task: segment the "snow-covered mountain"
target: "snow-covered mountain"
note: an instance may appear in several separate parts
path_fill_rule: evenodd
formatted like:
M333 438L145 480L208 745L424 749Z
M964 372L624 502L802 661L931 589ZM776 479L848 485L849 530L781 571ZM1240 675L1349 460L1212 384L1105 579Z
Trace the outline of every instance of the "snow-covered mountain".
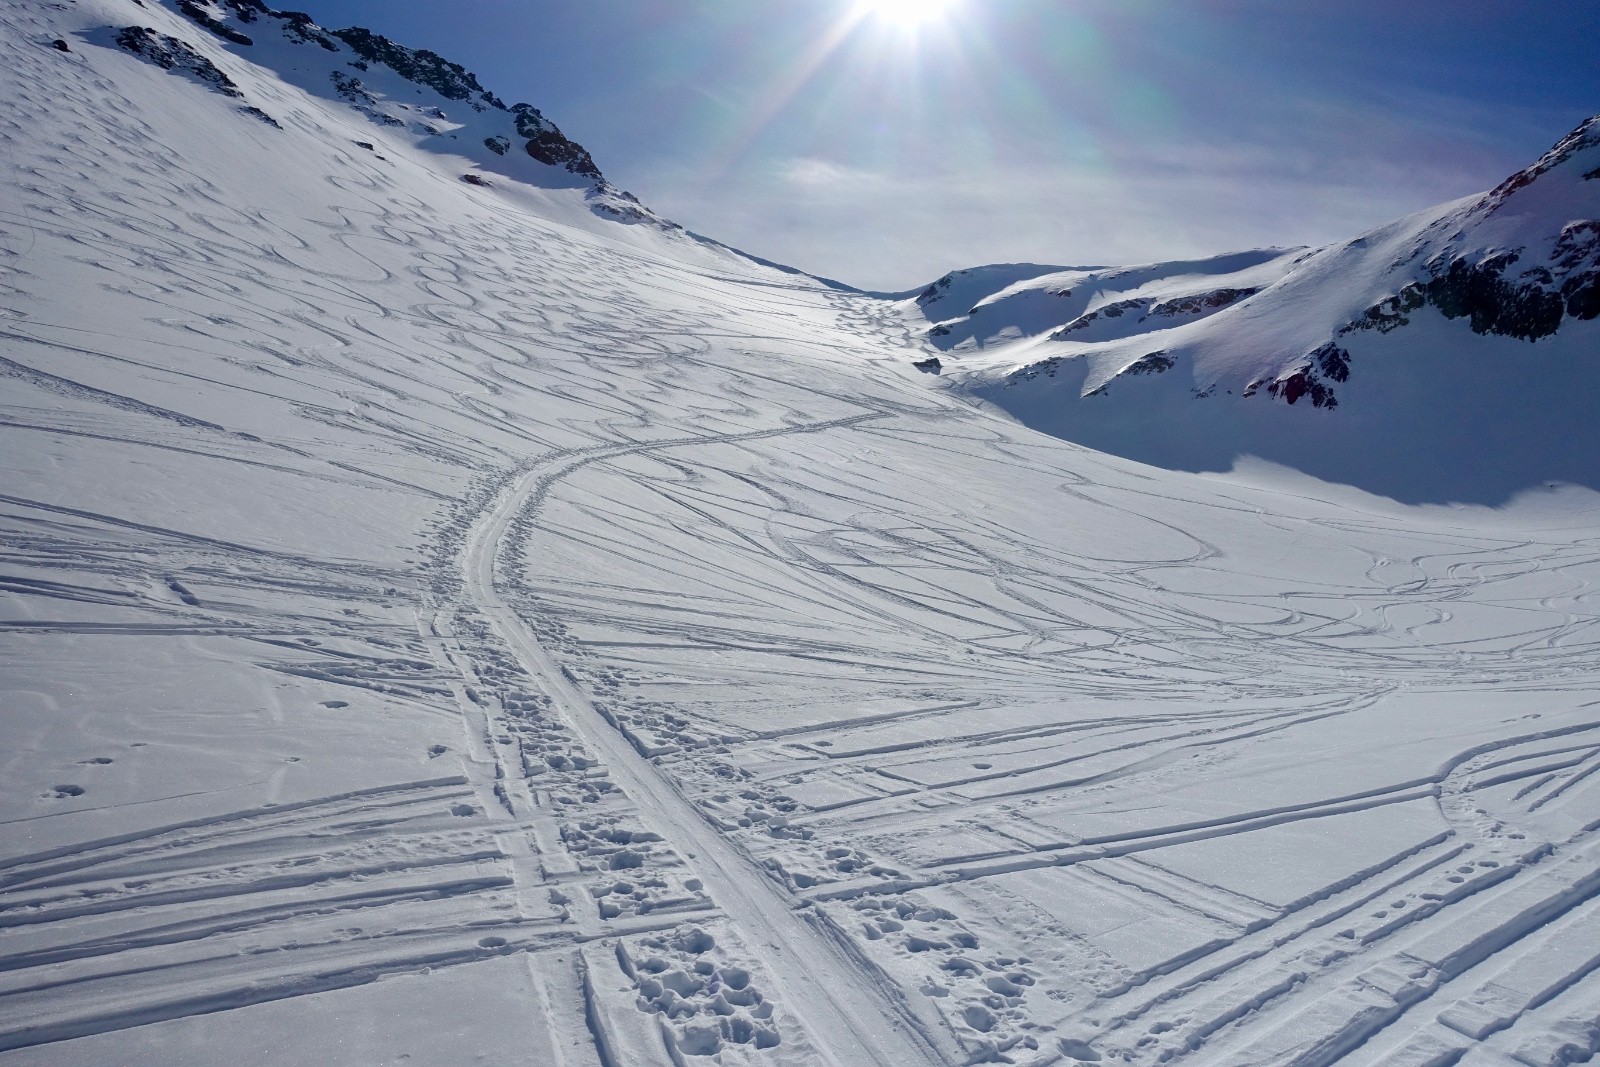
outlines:
M953 1067L971 1063L1561 1067L1600 1052L1600 708L1598 495L1580 486L1541 487L1489 506L1421 507L1247 462L1223 475L1145 465L1033 431L947 382L1058 407L1129 402L1151 435L1163 382L1186 411L1270 412L1285 439L1455 402L1445 378L1400 393L1415 350L1502 375L1483 405L1505 417L1520 378L1583 352L1587 284L1528 238L1507 274L1508 233L1557 235L1561 159L1438 231L1415 219L1379 248L1253 253L1145 268L986 268L894 301L830 285L691 236L627 201L536 111L502 106L447 60L240 1L29 0L0 11L0 615L0 1067L533 1063L545 1067ZM1539 341L1471 332L1485 270L1513 280L1537 259L1572 314ZM1285 317L1252 327L1283 342L1238 369L1280 389L1195 400L1196 365L1233 358L1221 330L1281 301ZM1336 408L1285 395L1295 367L1330 340L1351 354ZM1135 361L1164 346L1174 366L1081 387L1120 344ZM1564 430L1549 408L1492 425L1542 450ZM1476 272L1457 294L1420 273L1445 248ZM1386 462L1494 493L1424 450Z
M953 273L897 302L902 313L940 353L940 368L1028 423L1076 441L1144 460L1187 469L1229 469L1239 455L1253 455L1406 499L1495 501L1536 484L1565 480L1600 487L1600 432L1587 407L1600 375L1600 121L1597 116L1562 139L1545 156L1492 191L1410 217L1328 248L1252 251L1197 261L1110 268L987 267ZM1395 455L1413 455L1409 471L1394 462ZM1274 409L1299 405L1294 418Z
M447 153L470 161L473 168L461 176L470 183L490 185L490 173L538 187L582 188L595 211L620 220L670 226L606 180L588 152L528 103L505 104L464 68L426 49L410 49L362 27L327 31L301 12L274 10L259 0L178 0L172 9L211 35L200 48L188 42L192 35L175 36L153 26L136 24L119 29L113 39L118 46L162 68L191 78L236 101L242 111L279 130L283 124L253 97L278 95L269 87L246 93L227 72L237 56L313 96L341 100L392 138L424 150ZM366 151L379 151L373 142L357 141Z

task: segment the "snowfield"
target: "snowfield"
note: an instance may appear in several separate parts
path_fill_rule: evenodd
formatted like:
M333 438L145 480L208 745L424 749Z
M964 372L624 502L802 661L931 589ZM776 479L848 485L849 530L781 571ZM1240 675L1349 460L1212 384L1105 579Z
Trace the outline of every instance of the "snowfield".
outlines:
M540 1067L931 1067L972 1063L1560 1067L1600 1052L1600 498L1583 462L1524 477L1567 446L1562 422L1508 402L1515 424L1477 426L1517 451L1476 497L1425 486L1471 484L1471 469L1433 452L1368 454L1338 477L1265 450L1154 466L1033 430L995 405L995 373L1066 325L1039 311L1046 290L1099 268L990 268L945 316L774 268L688 234L568 168L479 147L500 119L319 44L224 8L186 5L256 38L243 46L158 0L27 1L0 8L0 176L0 1067L528 1063ZM1122 277L1131 313L1173 316L1200 347L1254 296L1179 303L1221 289L1271 291L1305 253L1269 250ZM1476 373L1529 351L1580 369L1544 393L1593 397L1595 321L1524 349L1423 308L1381 343L1461 352ZM1395 424L1412 394L1359 390L1361 361L1337 411L1257 398L1272 441ZM1017 327L934 345L923 329L992 296ZM1113 346L1139 334L1104 315L1074 331ZM171 68L116 40L131 25L167 50ZM911 363L966 352L975 364L935 378ZM1017 406L1061 421L1046 380ZM330 73L365 79L359 100L321 86ZM1363 472L1400 468L1404 489L1386 492Z

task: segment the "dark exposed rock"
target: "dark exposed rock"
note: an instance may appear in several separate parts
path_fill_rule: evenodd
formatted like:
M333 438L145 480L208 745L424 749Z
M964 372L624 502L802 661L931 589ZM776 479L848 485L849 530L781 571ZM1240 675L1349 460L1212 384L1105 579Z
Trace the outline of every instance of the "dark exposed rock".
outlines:
M360 79L336 70L330 72L330 78L337 94L349 103L364 107L374 107L378 101L365 87Z
M1579 220L1564 226L1552 250L1551 261L1558 270L1569 272L1587 265L1594 266L1600 263L1600 220Z
M1586 173L1582 176L1586 180L1600 180L1600 168L1597 168Z
M247 106L240 109L241 113L245 114L257 119L265 124L281 130L282 128L281 124L271 116L257 107L251 106Z
M601 178L599 170L586 150L565 138L557 131L550 131L527 141L526 148L529 155L538 161L550 165L564 166L569 172L594 179Z
M915 299L919 305L925 305L937 299L943 292L949 288L953 281L953 274L947 274L931 284Z
M1573 221L1563 228L1553 249L1551 258L1557 269L1566 273L1559 291L1565 305L1566 313L1576 319L1591 320L1600 315L1600 220Z
M483 143L490 150L499 155L506 155L509 149L511 143L508 137L500 136L494 136L485 139Z
M1171 369L1175 364L1175 359L1164 352L1155 352L1145 355L1123 369L1120 375L1142 375L1163 373Z
M253 40L247 35L216 19L205 7L193 0L177 0L177 6L184 15L199 25L216 35L235 44L246 46L253 46ZM252 21L256 16L255 8L247 3L231 5L244 21Z
M581 146L567 138L555 125L546 120L538 110L527 104L521 103L513 106L517 132L527 139L526 149L529 155L538 161L553 166L561 166L572 173L598 181L603 178L589 153Z
M300 44L315 44L328 51L335 52L339 51L339 45L318 26L309 14L296 11L278 11L270 13L283 22L284 35Z
M122 48L166 70L185 73L208 85L223 95L238 98L244 96L234 82L208 59L185 42L147 27L130 26L120 31L115 39Z
M242 21L247 23L255 21L260 15L269 15L275 13L261 0L216 0L216 3L226 11L231 13Z
M1600 315L1600 272L1590 272L1583 275L1571 277L1562 287L1561 294L1565 301L1565 312L1574 318L1582 320L1591 320Z
M1342 383L1348 381L1350 355L1348 351L1330 341L1310 354L1315 366L1322 376L1335 382Z
M1062 361L1062 357L1052 357L1037 363L1030 365L1015 372L1008 377L1008 385L1012 385L1021 380L1030 380L1042 375L1047 377L1054 378L1057 370ZM1088 395L1104 394L1104 386L1094 394Z
M1360 318L1340 328L1339 333L1343 335L1358 330L1375 329L1383 334L1409 323L1408 313L1421 308L1426 304L1426 292L1420 284L1412 283L1403 287L1396 295L1386 298L1366 310Z
M1209 311L1219 310L1261 292L1259 287L1247 288L1220 288L1205 293L1171 299L1157 304L1148 310L1151 316L1197 315Z
M1315 408L1337 408L1337 400L1332 390L1313 376L1309 368L1303 368L1266 385L1270 396L1284 399L1291 407L1302 397L1309 396Z
M586 194L586 199L591 202L591 211L625 223L654 223L681 230L677 224L664 223L652 214L630 193L617 189L601 178Z
M1567 223L1551 249L1548 265L1524 262L1525 250L1504 251L1475 263L1467 258L1436 258L1423 266L1432 277L1403 286L1398 293L1379 302L1339 330L1340 336L1359 330L1389 331L1408 324L1410 313L1430 305L1450 319L1467 317L1475 333L1509 336L1531 341L1557 333L1564 316L1587 320L1596 317L1600 283L1600 219Z
M1145 298L1131 298L1107 304L1093 311L1086 312L1057 330L1051 335L1053 339L1068 339L1070 335L1103 319L1119 318L1128 314L1139 313L1141 321L1151 316L1174 317L1182 315L1199 316L1214 312L1230 306L1259 292L1259 288L1223 288L1157 302Z
M1427 301L1448 318L1469 317L1474 333L1504 335L1531 341L1557 332L1564 312L1564 305L1559 295L1536 284L1509 281L1505 276L1507 268L1516 261L1516 253L1506 253L1476 264L1454 259L1442 273L1425 284Z
M914 361L912 365L917 369L926 373L931 373L937 375L941 373L942 369L942 364L939 358L935 357L931 357L926 359L918 361Z
M1117 318L1136 310L1142 313L1148 309L1150 303L1147 299L1131 298L1102 306L1098 309L1084 313L1051 334L1052 339L1063 339L1075 332L1088 327L1102 318Z
M428 49L409 49L363 27L351 27L346 29L331 31L333 36L342 41L366 61L381 63L408 80L430 87L447 99L464 100L474 97L503 110L505 105L482 87L474 76L459 64L451 62Z
M71 50L67 42L63 39L57 39L51 42L51 46L57 50L63 52L70 52Z
M360 140L352 142L360 147L369 151L375 151L375 145L370 142Z
M1323 378L1342 383L1349 379L1349 352L1334 343L1330 342L1314 350L1300 367L1273 380L1258 379L1249 383L1241 395L1245 398L1253 397L1264 386L1271 397L1283 400L1291 406L1303 398L1309 398L1313 407L1331 409L1338 408L1338 401L1333 389Z
M952 331L949 325L945 324L938 324L928 330L928 336L933 337L942 337L950 335Z
M492 183L481 176L476 174L469 173L461 175L461 180L466 183L481 187L492 187Z

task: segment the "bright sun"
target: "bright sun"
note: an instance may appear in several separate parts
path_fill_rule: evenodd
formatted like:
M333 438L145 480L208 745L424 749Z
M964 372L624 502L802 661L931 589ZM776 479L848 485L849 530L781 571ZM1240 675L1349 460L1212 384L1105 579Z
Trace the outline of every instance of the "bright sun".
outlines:
M952 6L954 0L858 0L857 11L862 15L884 22L907 28L915 27L938 18Z

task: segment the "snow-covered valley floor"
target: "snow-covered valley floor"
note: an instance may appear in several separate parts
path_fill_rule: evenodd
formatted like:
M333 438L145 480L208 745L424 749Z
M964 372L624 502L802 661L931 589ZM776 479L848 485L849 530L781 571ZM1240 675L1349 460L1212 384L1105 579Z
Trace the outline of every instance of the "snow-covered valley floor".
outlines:
M914 1067L974 1062L1436 1067L1587 1062L1600 1043L1600 626L1600 497L1574 487L1533 491L1500 508L1407 506L1259 465L1199 476L1122 461L1030 431L910 367L923 348L881 301L759 266L679 234L596 219L575 191L461 183L464 165L239 63L229 73L282 130L238 113L236 102L104 44L96 27L134 22L198 33L154 2L85 0L4 10L0 315L0 1065L744 1064Z

